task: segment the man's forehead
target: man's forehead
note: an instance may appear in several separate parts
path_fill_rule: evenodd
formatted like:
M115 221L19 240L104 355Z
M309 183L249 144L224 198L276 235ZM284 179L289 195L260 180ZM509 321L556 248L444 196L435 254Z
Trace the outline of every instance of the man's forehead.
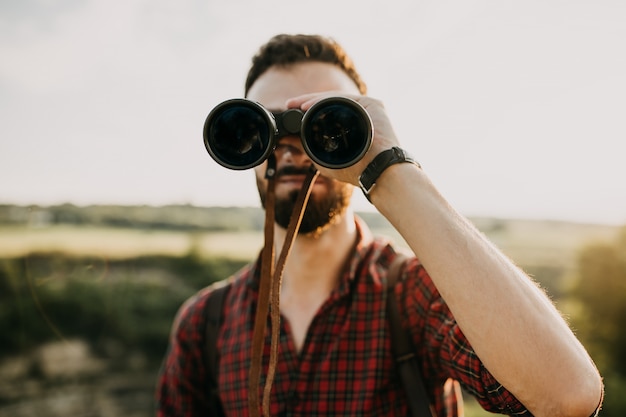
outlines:
M285 103L288 99L305 94L328 91L340 91L350 94L359 94L357 87L349 76L339 67L330 63L314 62L297 63L287 67L271 67L256 80L249 90L247 97L262 104L273 111L285 111Z

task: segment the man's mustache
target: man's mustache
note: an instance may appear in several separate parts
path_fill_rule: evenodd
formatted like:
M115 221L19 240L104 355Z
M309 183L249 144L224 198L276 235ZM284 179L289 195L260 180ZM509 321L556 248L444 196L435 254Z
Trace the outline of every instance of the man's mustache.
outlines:
M289 165L284 167L276 171L276 178L280 178L282 176L301 175L305 176L311 172L311 166L298 167Z

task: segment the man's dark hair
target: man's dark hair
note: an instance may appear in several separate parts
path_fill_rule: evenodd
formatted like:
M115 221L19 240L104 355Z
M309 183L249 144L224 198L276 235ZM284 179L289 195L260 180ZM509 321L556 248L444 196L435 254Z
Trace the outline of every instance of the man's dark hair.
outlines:
M266 44L262 46L252 60L252 65L248 73L245 85L245 96L254 83L265 71L274 66L285 68L298 63L308 61L314 61L328 63L339 66L354 82L362 95L366 93L367 88L357 71L352 61L345 51L337 42L332 39L317 35L296 34L296 35L280 34L271 38Z

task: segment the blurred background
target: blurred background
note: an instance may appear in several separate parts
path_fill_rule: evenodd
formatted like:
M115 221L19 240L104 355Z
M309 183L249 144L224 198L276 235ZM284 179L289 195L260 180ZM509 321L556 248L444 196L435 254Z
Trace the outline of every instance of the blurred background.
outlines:
M387 1L303 2L233 0L228 2L141 0L109 2L102 0L0 0L0 347L0 416L151 416L155 376L166 347L169 328L179 304L198 289L233 272L256 255L262 243L262 217L252 172L231 172L214 163L203 148L201 133L204 118L216 103L243 95L243 82L252 54L276 33L318 33L334 37L346 47L369 86L370 94L384 101L404 147L414 154L449 201L540 282L568 319L606 378L607 396L602 416L622 416L626 411L626 364L620 356L626 346L622 329L626 319L626 166L623 162L626 104L625 4L620 1ZM375 231L404 243L357 192L354 205ZM468 402L468 417L485 415Z

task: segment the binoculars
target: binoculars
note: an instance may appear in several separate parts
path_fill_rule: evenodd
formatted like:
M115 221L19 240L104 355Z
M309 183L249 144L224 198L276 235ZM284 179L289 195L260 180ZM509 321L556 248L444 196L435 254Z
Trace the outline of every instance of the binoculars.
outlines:
M305 112L298 109L291 109L281 112L271 112L256 102L246 99L230 99L216 106L209 114L205 122L203 132L204 143L208 152L215 161L224 167L235 170L243 170L257 166L267 159L277 146L279 139L285 136L299 136L306 153L313 162L325 167L335 169L351 166L362 158L372 143L373 125L370 117L364 108L354 100L342 97L329 97L318 102Z

